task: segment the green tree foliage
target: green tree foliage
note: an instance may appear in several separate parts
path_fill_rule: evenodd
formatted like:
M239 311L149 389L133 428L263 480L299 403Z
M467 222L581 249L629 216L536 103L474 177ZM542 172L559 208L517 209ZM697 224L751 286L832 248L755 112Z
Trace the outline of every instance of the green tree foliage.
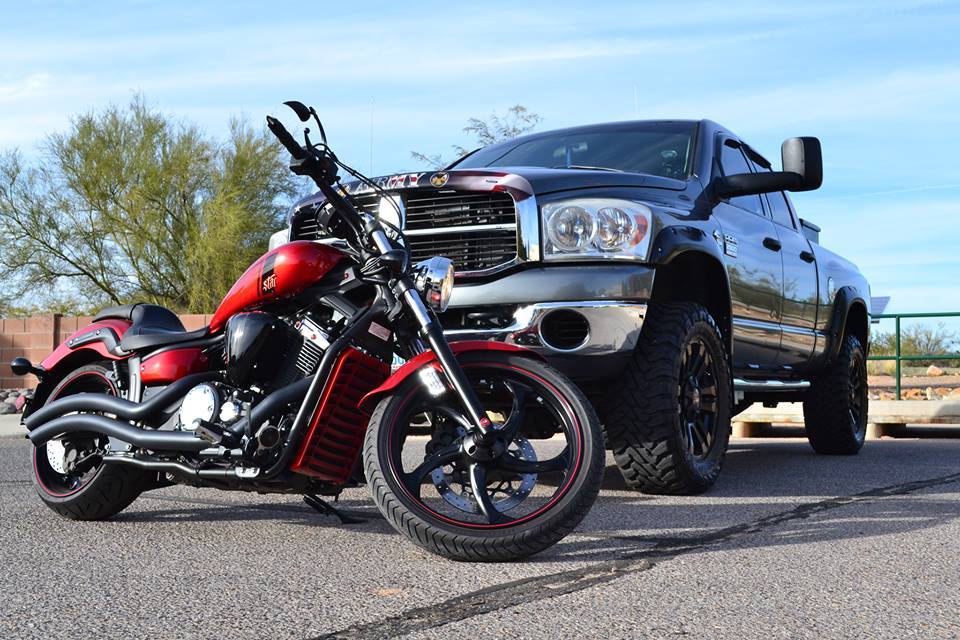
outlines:
M295 194L294 177L288 172L277 145L265 130L256 130L242 121L231 121L228 139L220 142L203 134L197 127L165 117L136 96L127 107L112 107L75 118L68 132L48 137L36 162L27 164L17 151L0 154L0 279L4 284L0 297L9 306L22 308L24 299L36 309L78 312L131 301L146 301L167 305L179 311L204 312L213 309L236 278L262 252L272 231L282 225L282 208L276 203Z
M901 327L901 355L944 355L960 353L960 335L955 331L951 331L941 322L935 326L920 324L912 324ZM895 355L896 351L895 332L878 332L871 338L871 355ZM924 367L934 364L941 366L957 366L958 361L943 360L939 361L911 361L904 366Z
M505 115L501 116L494 112L485 120L470 118L462 131L475 136L478 148L515 138L533 129L542 121L542 117L519 104L508 109ZM449 165L453 161L444 160L440 154L427 154L415 151L411 153L413 159L436 169L441 169ZM470 151L458 145L452 145L456 157L461 157Z

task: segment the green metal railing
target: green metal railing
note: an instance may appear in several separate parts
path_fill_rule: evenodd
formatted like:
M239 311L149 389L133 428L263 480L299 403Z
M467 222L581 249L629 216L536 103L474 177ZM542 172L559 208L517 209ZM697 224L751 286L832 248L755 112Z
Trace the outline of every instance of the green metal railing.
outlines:
M897 400L901 400L901 362L929 360L960 360L960 353L954 354L918 354L902 355L901 350L901 319L936 318L943 318L960 317L960 312L946 312L944 313L913 313L891 314L880 314L871 316L873 320L894 319L895 323L895 353L891 355L872 355L868 357L868 361L895 361L895 396Z

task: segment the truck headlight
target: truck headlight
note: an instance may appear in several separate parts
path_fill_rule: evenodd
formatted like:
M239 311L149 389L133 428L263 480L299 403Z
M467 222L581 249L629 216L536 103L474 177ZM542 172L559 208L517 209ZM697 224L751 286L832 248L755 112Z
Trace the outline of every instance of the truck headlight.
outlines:
M613 259L646 260L649 248L649 232L652 221L652 211L647 205L627 200L599 198L584 198L545 204L542 208L546 239L544 250L544 260Z
M454 283L455 270L452 261L443 257L434 257L414 265L412 272L415 288L421 295L425 303L439 312L445 311L449 302Z

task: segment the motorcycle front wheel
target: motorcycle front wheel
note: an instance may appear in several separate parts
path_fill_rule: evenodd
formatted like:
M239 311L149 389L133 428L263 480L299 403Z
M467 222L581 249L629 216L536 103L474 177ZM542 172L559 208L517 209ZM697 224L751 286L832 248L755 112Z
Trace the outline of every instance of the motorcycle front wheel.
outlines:
M592 406L575 385L555 369L533 358L498 352L476 352L458 358L497 432L493 441L479 442L471 435L471 426L452 388L430 390L419 375L411 376L389 396L380 401L371 417L364 447L364 467L376 504L392 527L415 543L436 554L460 561L507 561L520 559L548 548L570 533L589 511L599 491L605 466L602 430Z

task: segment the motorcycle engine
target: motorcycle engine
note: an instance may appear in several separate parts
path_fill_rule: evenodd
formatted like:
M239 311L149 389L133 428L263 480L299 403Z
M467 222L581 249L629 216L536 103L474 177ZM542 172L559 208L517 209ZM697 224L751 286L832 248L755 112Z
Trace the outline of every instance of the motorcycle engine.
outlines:
M250 391L266 394L315 373L325 350L329 347L333 328L330 318L317 313L303 313L290 320L270 313L256 311L234 315L227 323L225 330L225 345L226 383L202 383L191 389L184 398L178 413L179 428L193 430L205 423L219 423L224 426L232 424L248 411L257 394L251 396Z
M324 352L330 345L330 332L322 326L323 320L303 313L290 322L278 316L262 312L250 312L236 315L229 320L226 327L225 355L227 380L230 384L244 389L255 388L265 392L285 386L314 373Z

